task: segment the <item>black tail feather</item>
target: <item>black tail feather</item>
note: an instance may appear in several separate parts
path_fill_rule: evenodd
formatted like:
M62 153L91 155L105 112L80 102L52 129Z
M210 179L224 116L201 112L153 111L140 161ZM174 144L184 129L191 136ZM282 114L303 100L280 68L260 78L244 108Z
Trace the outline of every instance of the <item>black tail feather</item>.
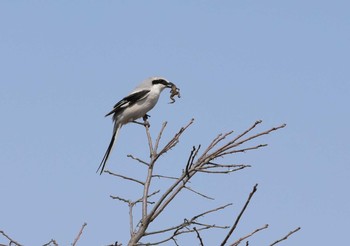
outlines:
M106 163L109 157L110 153L112 149L117 135L119 130L119 127L115 127L113 133L111 140L108 147L100 164L96 172L97 173L100 169L100 176L103 173Z

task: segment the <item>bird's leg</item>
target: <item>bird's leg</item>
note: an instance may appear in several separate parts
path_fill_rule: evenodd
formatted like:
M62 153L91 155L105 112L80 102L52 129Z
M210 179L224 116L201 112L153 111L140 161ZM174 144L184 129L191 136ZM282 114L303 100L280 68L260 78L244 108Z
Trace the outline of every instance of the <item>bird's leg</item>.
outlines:
M146 114L142 117L144 122L132 121L132 123L135 123L146 127L150 127L150 125L148 121L148 118L151 116L147 114Z
M133 123L138 124L144 126L145 126L145 124L141 122L135 121L130 121Z

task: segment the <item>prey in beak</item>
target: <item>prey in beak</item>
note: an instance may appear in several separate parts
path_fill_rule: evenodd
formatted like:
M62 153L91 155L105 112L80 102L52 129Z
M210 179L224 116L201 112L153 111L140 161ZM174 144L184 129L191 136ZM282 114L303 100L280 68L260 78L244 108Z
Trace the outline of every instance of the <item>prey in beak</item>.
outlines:
M171 104L175 102L175 98L173 97L177 96L178 98L182 97L180 95L180 89L175 86L177 85L173 84L175 83L169 82L167 86L169 88L171 88L170 92L171 96L170 94L170 99L173 101L169 102Z

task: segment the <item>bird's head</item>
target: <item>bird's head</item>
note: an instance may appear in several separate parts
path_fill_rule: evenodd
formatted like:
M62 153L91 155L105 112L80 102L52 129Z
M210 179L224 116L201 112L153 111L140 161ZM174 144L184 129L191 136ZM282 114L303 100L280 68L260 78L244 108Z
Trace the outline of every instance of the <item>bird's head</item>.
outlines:
M173 85L175 85L171 82L170 82L164 78L160 77L153 77L151 78L152 80L152 86L156 86L157 87L161 90L163 90L165 88L172 88Z

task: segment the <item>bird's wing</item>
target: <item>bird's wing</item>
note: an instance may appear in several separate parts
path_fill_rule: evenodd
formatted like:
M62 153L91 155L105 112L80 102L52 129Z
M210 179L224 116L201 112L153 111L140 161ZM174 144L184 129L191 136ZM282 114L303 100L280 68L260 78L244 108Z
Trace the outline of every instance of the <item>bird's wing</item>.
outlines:
M134 104L139 101L143 99L147 96L150 91L151 90L142 90L133 93L127 96L114 105L114 107L112 111L105 115L106 116L116 113L121 110Z

